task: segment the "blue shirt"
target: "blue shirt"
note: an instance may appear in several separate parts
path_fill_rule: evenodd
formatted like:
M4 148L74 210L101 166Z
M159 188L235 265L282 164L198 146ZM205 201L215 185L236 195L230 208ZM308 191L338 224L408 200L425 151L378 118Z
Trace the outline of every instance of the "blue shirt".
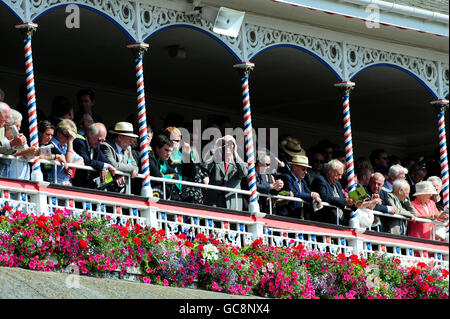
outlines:
M71 185L71 176L67 175L65 171L64 166L57 166L56 177L57 181L56 182L57 184L70 185ZM51 141L51 143L55 145L55 149L60 153L64 155L66 155L67 151L67 144L63 145L56 139L53 137ZM54 182L54 171L53 166L49 173L49 182ZM80 160L81 158L77 153L73 152L73 162Z

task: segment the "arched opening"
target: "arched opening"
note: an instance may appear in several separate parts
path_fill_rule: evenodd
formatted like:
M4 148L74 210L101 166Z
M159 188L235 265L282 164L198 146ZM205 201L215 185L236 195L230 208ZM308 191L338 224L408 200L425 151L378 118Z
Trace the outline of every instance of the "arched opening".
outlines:
M351 110L354 139L357 139L355 150L363 149L362 144L373 139L377 140L381 148L385 148L389 155L405 156L414 158L432 156L438 146L436 113L429 102L435 98L426 87L413 76L402 69L384 65L378 65L364 70L356 75L352 80L357 84L351 96ZM363 131L369 134L365 141L357 134Z
M236 126L242 126L242 106L239 74L234 70L233 65L238 61L236 55L226 46L209 33L201 29L183 25L176 25L161 29L145 40L150 45L144 63L144 73L146 90L150 92L150 105L147 105L150 116L157 127L162 125L162 120L170 111L183 115L185 123L192 123L192 119L201 119L203 129L212 117L218 114L227 115Z
M19 31L15 29L14 25L21 23L21 21L7 6L2 3L0 6L0 16L2 17L0 20L0 37L2 40L2 50L0 50L0 87L5 93L5 102L12 106L17 103L19 87L25 79L24 62L24 42L22 36Z
M339 99L339 92L333 85L341 80L335 72L330 72L330 67L315 55L298 47L288 45L272 47L255 56L252 60L255 64L255 69L250 76L252 103L252 111L254 115L254 127L279 127L279 134L288 134L299 138L302 142L302 146L307 149L326 137L336 143L343 144L342 121L342 114Z

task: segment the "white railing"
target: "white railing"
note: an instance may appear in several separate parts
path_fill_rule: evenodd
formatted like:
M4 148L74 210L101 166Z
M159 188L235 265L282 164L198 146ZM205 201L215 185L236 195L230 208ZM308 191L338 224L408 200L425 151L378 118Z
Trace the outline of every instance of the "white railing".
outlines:
M354 254L367 256L372 253L383 252L410 263L417 261L432 262L448 269L448 245L443 243L429 244L410 240L406 237L400 240L379 234L372 236L356 232L347 227L328 226L324 224L289 220L279 216L251 216L245 213L232 213L225 210L208 210L208 206L203 209L164 202L148 202L141 198L101 192L79 191L69 188L65 189L52 187L49 183L27 183L3 179L0 185L0 208L7 204L11 206L18 205L36 214L45 214L50 215L58 209L69 210L73 216L86 212L97 218L109 218L111 222L124 225L128 222L165 230L168 236L184 233L193 237L200 233L207 235L212 234L218 239L240 247L251 244L256 238L262 238L267 245L288 247L302 243L307 249L334 254L344 253L346 255Z
M163 199L167 198L165 190L167 189L166 184L177 184L205 189L209 189L229 193L233 193L237 201L238 195L250 196L251 192L246 190L204 184L181 180L177 180L150 176L150 180L162 184L162 191ZM268 197L268 205L269 209L268 214L273 215L272 205L273 201L281 199L287 201L301 202L307 205L312 205L309 203L299 198L287 196L264 194L258 192L258 197ZM437 226L445 226L447 223L421 218L416 218L415 221L419 222L432 224L432 231L430 235L430 240L436 240L436 232ZM408 221L409 219L403 216L399 215L386 214L378 211L372 211L373 215ZM130 174L119 171L115 173L126 177L126 193L131 195L131 181ZM85 165L80 165L69 163L67 167L72 167L78 169L97 172L98 171L89 166ZM54 182L56 183L56 173L57 167L62 165L58 162L54 161L41 160L42 163L49 164L54 166L54 174L55 178ZM0 159L19 159L13 156L0 154ZM102 214L106 212L102 211L101 205L95 210L95 214ZM323 207L328 207L337 208L337 207L322 201ZM64 207L61 205L70 205L70 201L67 200L57 207ZM138 174L137 178L143 179L145 175ZM337 216L336 221L336 225L339 225L339 219ZM350 208L344 208L344 211L350 212ZM314 208L314 212L318 209ZM32 163L32 160L27 161Z

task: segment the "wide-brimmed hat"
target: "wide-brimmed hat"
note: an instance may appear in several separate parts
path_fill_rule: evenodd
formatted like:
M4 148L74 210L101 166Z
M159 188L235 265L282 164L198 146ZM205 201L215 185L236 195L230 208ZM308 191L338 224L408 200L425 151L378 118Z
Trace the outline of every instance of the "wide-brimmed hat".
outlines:
M415 185L416 189L415 195L414 193L413 196L422 195L436 195L438 194L433 185L432 182L428 181L424 181L420 182Z
M301 146L300 142L297 138L288 137L280 143L280 145L281 149L289 155L291 156L300 155L305 155L305 153Z
M118 122L117 124L116 122L114 129L109 131L111 132L110 133L128 136L138 138L138 135L134 134L133 131L133 127L131 123L127 122Z
M291 161L288 162L289 164L294 165L305 166L303 167L312 168L309 165L308 157L301 155L294 155L291 160Z

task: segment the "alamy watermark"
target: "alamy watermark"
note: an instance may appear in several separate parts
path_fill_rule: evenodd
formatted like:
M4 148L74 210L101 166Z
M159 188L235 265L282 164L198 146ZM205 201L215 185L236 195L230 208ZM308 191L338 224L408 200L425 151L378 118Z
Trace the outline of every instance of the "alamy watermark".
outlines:
M79 6L74 4L71 4L67 6L66 5L65 12L70 14L65 18L65 24L67 28L72 29L79 29L80 27L80 10Z
M273 158L278 158L278 142L279 144L278 128L263 128L253 129L251 136L241 128L225 128L222 130L216 127L208 127L202 131L202 120L193 120L192 131L182 127L177 127L182 136L179 143L174 144L174 148L182 153L182 163L191 163L192 161L203 162L213 161L217 163L224 161L227 156L231 156L234 161L241 159L248 162L248 155L253 151L255 165L259 157L258 153L271 156ZM276 161L271 161L269 169L276 169ZM193 160L192 155L196 155Z
M68 15L65 20L65 24L67 28L72 29L80 29L80 9L78 5L74 4L66 5L65 11ZM365 23L366 27L370 29L375 28L380 28L380 7L374 4L370 4L366 6L365 11L368 15L366 19L365 18Z
M80 274L79 267L75 264L71 264L66 267L65 271L69 273L71 273L66 277L65 281L66 287L70 289L76 289L80 288Z
M365 22L366 27L370 29L375 28L380 28L380 9L377 5L373 4L371 4L366 7L365 12L369 14Z

